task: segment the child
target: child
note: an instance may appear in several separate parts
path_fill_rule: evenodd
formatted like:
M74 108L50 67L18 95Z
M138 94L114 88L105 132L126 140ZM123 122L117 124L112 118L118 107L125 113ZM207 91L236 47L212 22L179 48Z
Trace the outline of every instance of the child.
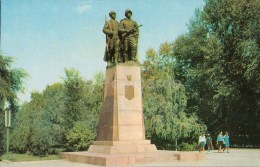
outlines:
M208 152L206 153L210 153L212 145L212 137L211 139L210 134L208 134L206 139L206 143L208 147Z
M204 134L202 133L199 138L199 142L200 152L202 151L204 154L204 148L206 143L206 139Z

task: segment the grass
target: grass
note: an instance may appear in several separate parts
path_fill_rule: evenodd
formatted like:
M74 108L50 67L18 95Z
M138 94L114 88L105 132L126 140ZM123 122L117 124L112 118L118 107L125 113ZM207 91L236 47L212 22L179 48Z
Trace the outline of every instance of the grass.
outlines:
M44 157L35 156L27 154L21 154L13 153L9 153L9 161L15 162L24 161L34 161L49 160L57 160L62 158L58 155L51 155ZM6 161L7 157L5 153L4 155L1 156L0 159L4 160L5 159Z

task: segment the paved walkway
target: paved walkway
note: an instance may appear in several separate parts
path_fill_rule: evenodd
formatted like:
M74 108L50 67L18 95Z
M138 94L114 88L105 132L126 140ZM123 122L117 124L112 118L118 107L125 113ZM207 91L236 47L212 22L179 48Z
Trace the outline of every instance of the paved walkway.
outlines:
M135 165L136 167L147 166L152 167L150 166L155 166L159 167L164 166L260 166L260 149L232 149L231 148L230 153L219 153L215 150L209 154L206 154L206 158L205 159L201 161L197 161L183 162L178 161L171 163L159 163L157 164L153 163L149 164ZM0 167L98 167L94 165L69 162L65 160L52 160L50 161L42 161L20 162L0 162Z

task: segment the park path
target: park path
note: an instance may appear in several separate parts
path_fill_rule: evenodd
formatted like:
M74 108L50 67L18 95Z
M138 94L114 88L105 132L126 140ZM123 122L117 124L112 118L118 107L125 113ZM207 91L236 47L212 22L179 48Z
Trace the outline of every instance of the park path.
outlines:
M136 167L147 166L151 167L154 166L160 167L165 166L258 166L260 167L260 149L232 149L231 148L230 153L219 153L215 150L213 151L209 154L205 153L206 157L204 160L200 161L196 161L182 162L178 161L170 163L159 163L143 164L135 165ZM86 164L79 163L75 163L64 160L51 160L49 161L42 161L20 162L0 162L0 167L97 167L99 166Z

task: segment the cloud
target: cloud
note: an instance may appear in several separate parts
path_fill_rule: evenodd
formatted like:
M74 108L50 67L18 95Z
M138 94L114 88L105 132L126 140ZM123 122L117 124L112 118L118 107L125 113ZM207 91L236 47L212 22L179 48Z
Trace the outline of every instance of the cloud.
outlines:
M83 14L91 10L92 6L91 4L86 3L79 5L77 8L77 13L79 14Z

